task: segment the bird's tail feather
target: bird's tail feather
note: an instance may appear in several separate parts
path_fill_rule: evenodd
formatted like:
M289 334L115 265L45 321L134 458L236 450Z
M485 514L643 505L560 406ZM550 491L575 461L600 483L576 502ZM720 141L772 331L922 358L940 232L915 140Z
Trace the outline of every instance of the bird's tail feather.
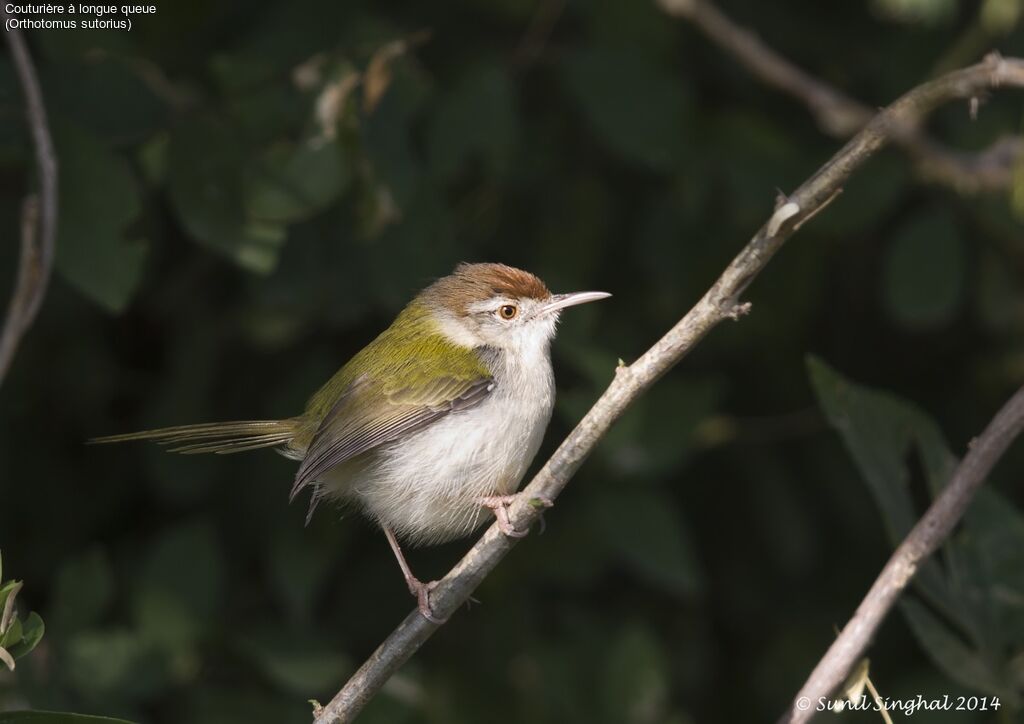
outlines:
M222 422L187 425L93 438L88 442L98 444L137 441L150 441L169 446L169 451L187 454L209 453L226 454L282 445L291 441L297 435L298 419L292 418L283 420Z

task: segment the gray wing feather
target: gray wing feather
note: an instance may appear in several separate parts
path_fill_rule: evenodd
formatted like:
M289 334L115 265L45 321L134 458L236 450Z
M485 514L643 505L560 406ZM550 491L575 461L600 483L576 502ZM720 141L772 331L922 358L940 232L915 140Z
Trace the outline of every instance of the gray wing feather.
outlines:
M317 481L333 467L385 443L394 441L423 428L451 412L468 409L482 402L494 387L493 378L484 378L467 384L463 381L442 380L432 395L405 395L401 393L391 396L403 402L393 405L391 412L368 420L364 415L355 414L348 420L345 413L353 395L345 394L321 423L307 451L296 477L291 493L291 499L306 485ZM432 405L422 398L432 399Z

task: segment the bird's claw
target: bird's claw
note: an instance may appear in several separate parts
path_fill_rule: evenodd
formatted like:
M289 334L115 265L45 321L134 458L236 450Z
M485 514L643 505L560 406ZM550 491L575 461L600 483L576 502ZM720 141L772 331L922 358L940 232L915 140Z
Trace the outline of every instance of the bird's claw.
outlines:
M508 507L518 498L518 494L508 495L487 496L476 499L479 504L490 509L494 514L500 531L508 537L517 538L525 537L529 531L516 529L509 520ZM542 503L545 507L550 507L551 501L545 498ZM530 503L534 504L534 500L542 500L538 498L531 498Z
M423 582L411 576L407 581L410 592L417 600L417 606L420 613L426 619L432 623L439 625L446 623L448 619L441 619L435 616L431 606L429 597L432 590L438 586L438 581Z

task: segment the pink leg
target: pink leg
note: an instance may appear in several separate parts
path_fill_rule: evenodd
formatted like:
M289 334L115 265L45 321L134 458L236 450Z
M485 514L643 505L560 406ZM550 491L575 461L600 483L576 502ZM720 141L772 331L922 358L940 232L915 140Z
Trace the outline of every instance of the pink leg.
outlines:
M500 530L506 536L517 538L525 537L529 531L519 531L512 525L508 515L508 506L517 499L518 494L509 495L489 496L477 498L475 502L492 510L494 514ZM545 507L551 507L552 501L538 498L539 504Z
M429 600L430 591L438 585L437 580L425 583L414 576L392 531L387 526L382 526L386 537L397 559L411 594L416 597L419 611L428 621L441 625L448 619L439 619L433 615Z

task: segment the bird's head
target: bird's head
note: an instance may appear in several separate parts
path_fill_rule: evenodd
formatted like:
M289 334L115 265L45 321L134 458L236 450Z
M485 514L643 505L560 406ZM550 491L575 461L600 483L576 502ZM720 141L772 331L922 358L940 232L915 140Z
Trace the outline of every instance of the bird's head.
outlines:
M423 292L421 298L434 312L444 333L455 342L470 347L487 346L509 351L524 351L545 347L554 335L560 311L568 307L609 297L609 293L592 291L563 294L552 294L542 280L528 272L498 263L459 264L451 275L441 278Z

